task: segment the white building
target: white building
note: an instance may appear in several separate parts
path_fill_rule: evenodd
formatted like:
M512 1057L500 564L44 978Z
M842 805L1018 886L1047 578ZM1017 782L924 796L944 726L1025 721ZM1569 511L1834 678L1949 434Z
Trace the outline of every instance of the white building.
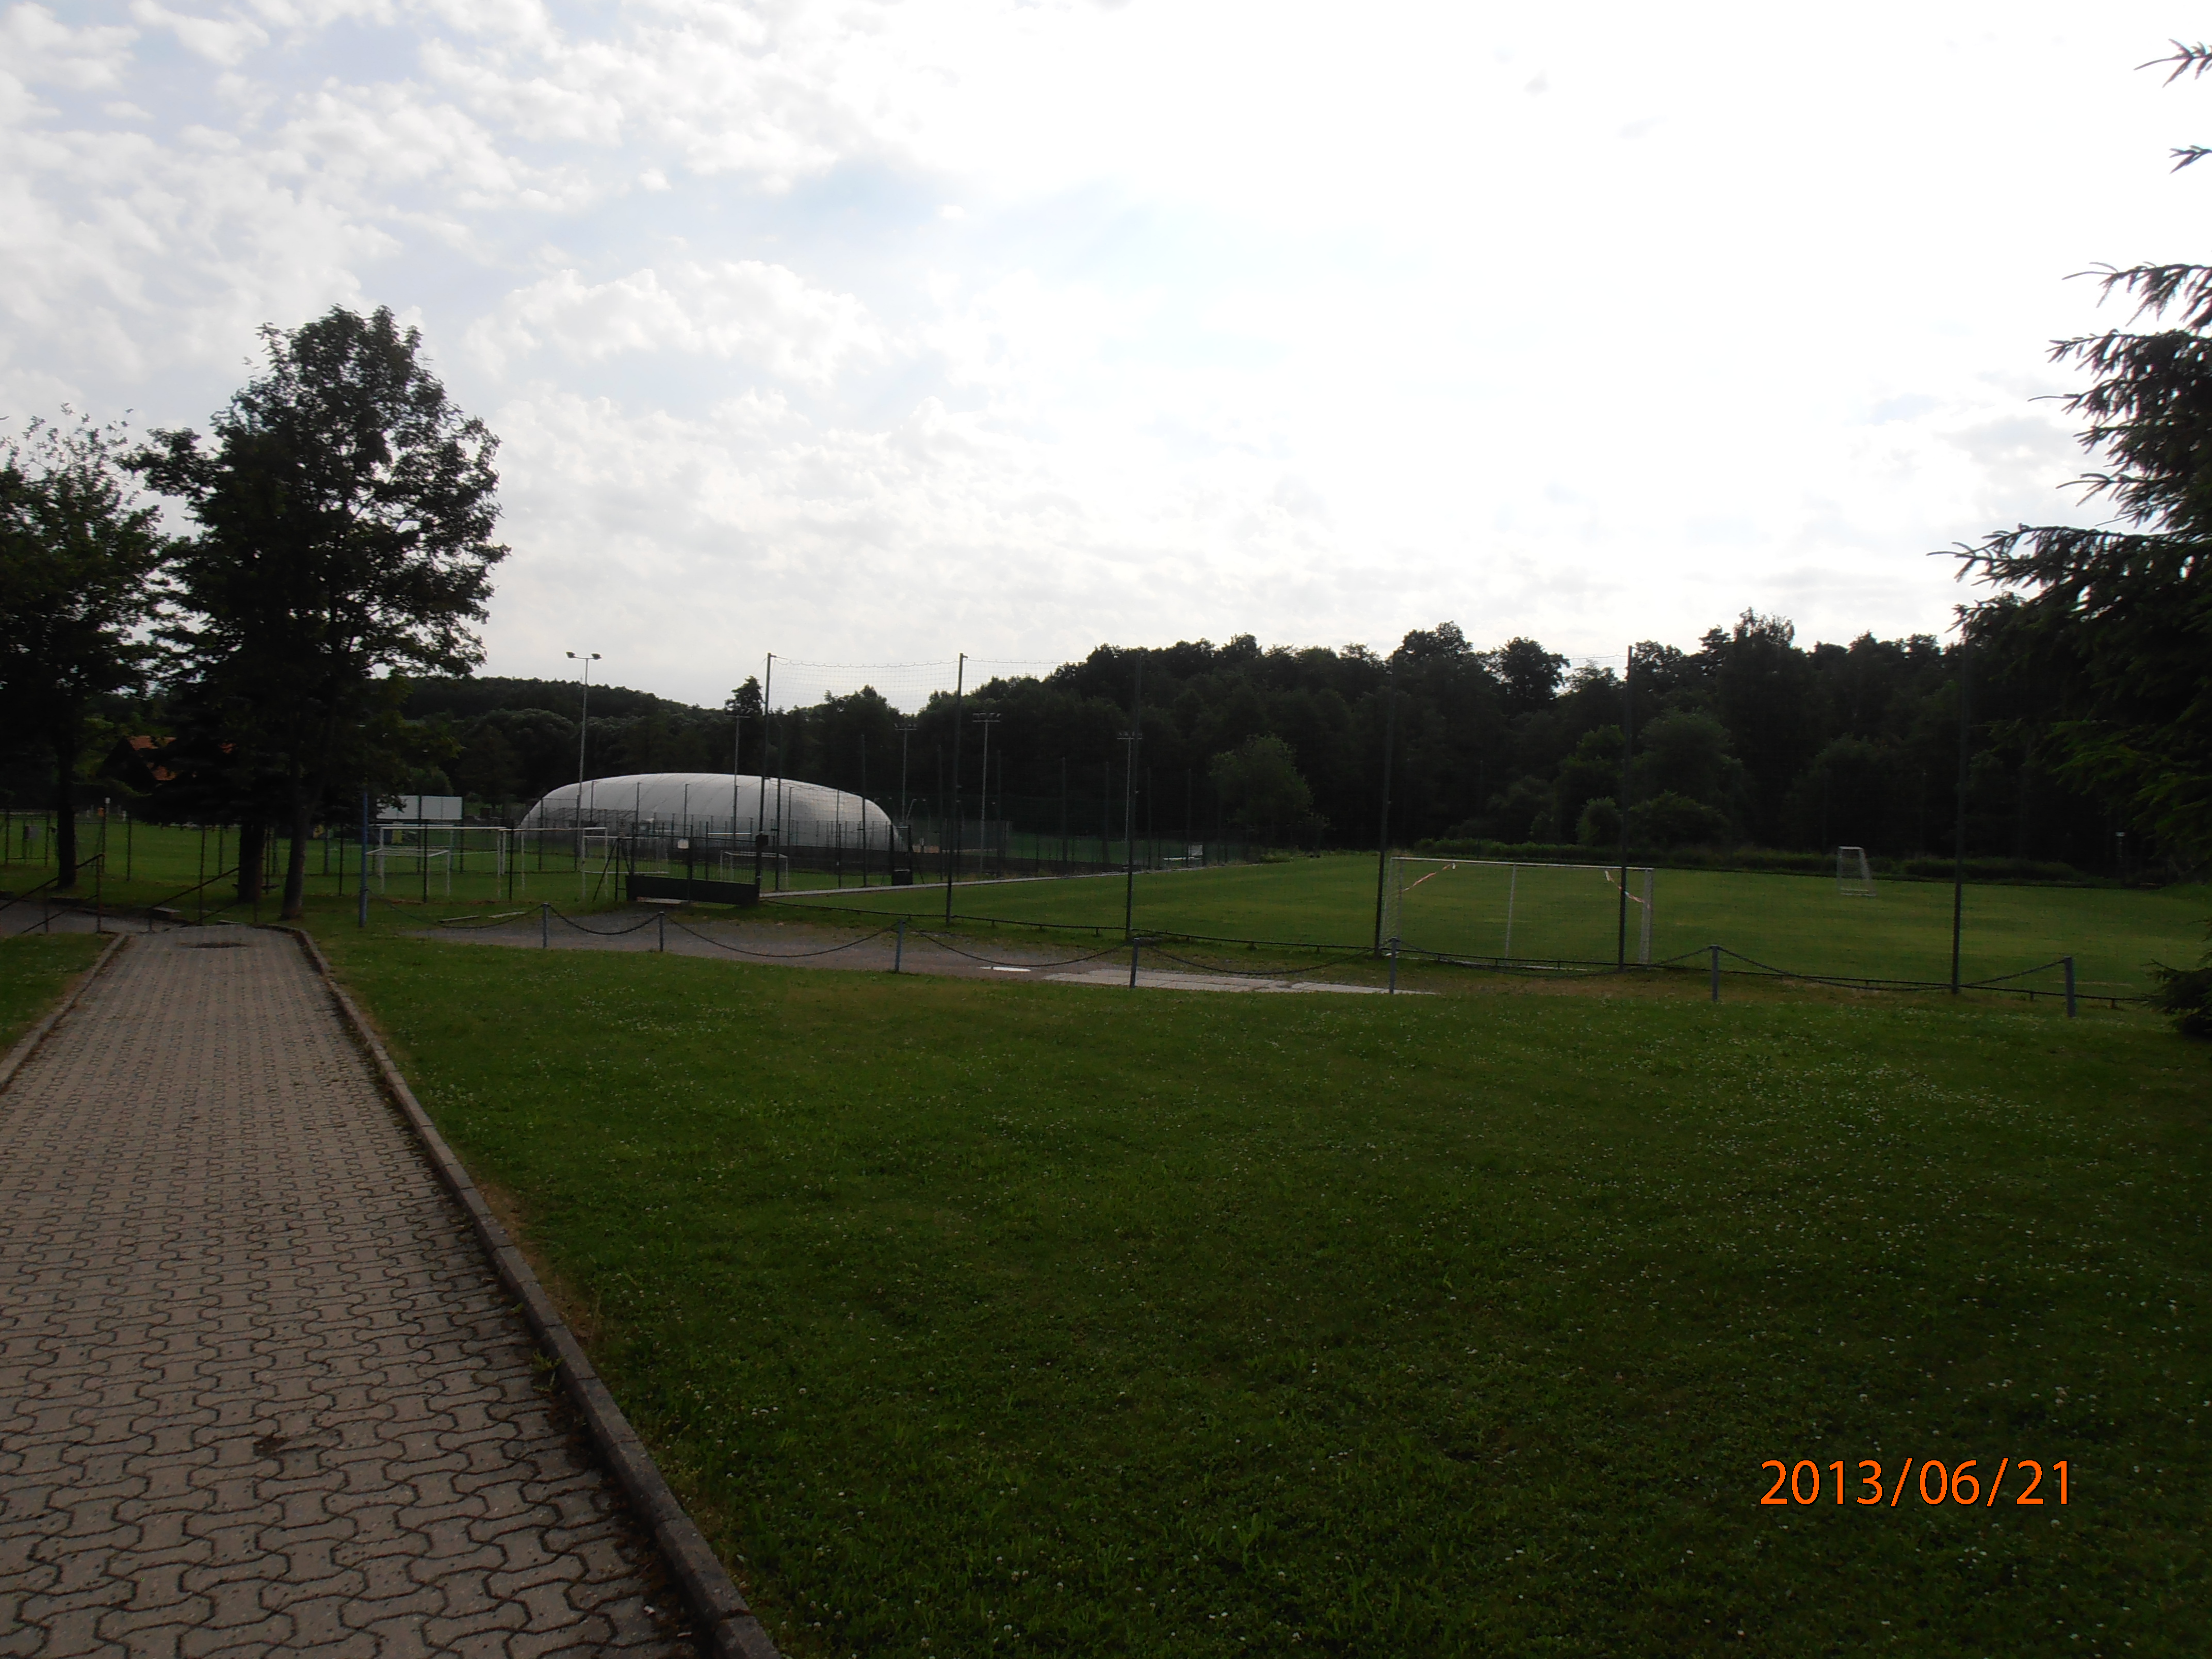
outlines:
M860 796L826 786L771 777L713 773L662 773L600 778L555 789L533 805L520 824L522 830L586 828L618 835L749 838L764 829L781 847L890 848L895 829L883 808Z

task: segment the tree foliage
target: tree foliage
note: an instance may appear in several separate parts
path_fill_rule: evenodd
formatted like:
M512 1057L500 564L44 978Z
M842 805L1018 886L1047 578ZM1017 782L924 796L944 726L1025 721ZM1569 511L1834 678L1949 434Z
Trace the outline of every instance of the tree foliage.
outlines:
M167 548L154 509L136 501L118 452L122 433L82 418L64 423L34 420L22 438L0 443L0 702L10 735L39 746L51 771L57 823L57 887L70 890L76 880L76 777L85 746L88 714L97 700L139 684L150 653L143 634Z
M2014 600L2013 614L2000 617L2057 689L2064 706L2053 733L2057 764L2070 776L2122 793L2137 824L2196 859L2212 854L2212 265L2151 263L2101 271L2102 296L2130 306L2127 325L2053 343L2051 358L2087 373L2090 384L2064 399L2069 412L2085 417L2079 438L2092 463L2077 483L2087 498L2109 500L2116 520L2095 527L2021 525L1960 551L1965 571ZM2205 71L2212 48L2176 44L2168 80ZM2175 152L2178 167L2187 167L2212 151L2194 145Z
M1295 755L1282 738L1264 734L1249 737L1234 750L1215 757L1210 773L1231 822L1251 836L1271 840L1303 832L1312 815L1312 791L1297 769Z
M392 675L465 673L483 659L473 626L485 617L490 569L507 551L491 539L497 518L495 440L481 422L462 416L422 360L420 331L399 329L388 308L365 317L340 307L295 331L263 330L268 367L211 420L211 442L188 428L160 432L138 462L150 483L181 500L200 529L179 551L176 592L184 614L167 635L228 740L283 772L292 845L284 893L286 915L300 912L308 830L326 791L375 781L396 759L379 737L401 690Z

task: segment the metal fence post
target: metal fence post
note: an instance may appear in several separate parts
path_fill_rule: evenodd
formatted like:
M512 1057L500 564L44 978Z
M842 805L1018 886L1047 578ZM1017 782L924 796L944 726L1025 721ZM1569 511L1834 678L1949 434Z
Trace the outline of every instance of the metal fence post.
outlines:
M897 919L893 971L896 975L902 970L903 942L908 921L903 915Z
M1710 947L1711 964L1711 1000L1717 1005L1720 1001L1721 981L1721 947L1714 945Z
M541 948L550 949L550 901L541 900Z
M2071 955L2063 959L2064 975L2064 992L2067 1018L2076 1018L2076 988L2075 960Z
M1133 934L1131 939L1131 962L1128 985L1130 988L1137 988L1138 981L1139 945L1141 942L1139 938Z
M1400 940L1395 935L1389 941L1389 994L1395 994L1397 989L1398 962Z
M665 953L665 911L661 911L656 915L657 930L657 951Z

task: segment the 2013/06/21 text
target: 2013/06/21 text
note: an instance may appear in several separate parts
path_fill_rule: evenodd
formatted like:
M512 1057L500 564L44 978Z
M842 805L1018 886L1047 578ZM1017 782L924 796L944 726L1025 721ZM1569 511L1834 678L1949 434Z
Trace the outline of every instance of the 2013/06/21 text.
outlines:
M1910 1486L1917 1485L1923 1504L1989 1507L1996 1504L2009 1476L2014 1489L2008 1499L2015 1505L2068 1504L2071 1474L2067 1461L2055 1461L2047 1467L2054 1492L2046 1488L2046 1466L2034 1460L2002 1458L1984 1489L1977 1460L1971 1459L1949 1466L1932 1459L1917 1464L1908 1456L1893 1484L1885 1488L1881 1462L1860 1459L1856 1483L1866 1489L1850 1500L1861 1506L1895 1507ZM1807 1459L1789 1466L1780 1460L1765 1460L1760 1468L1774 1472L1774 1484L1759 1500L1761 1505L1813 1504L1825 1500L1844 1504L1845 1463L1840 1459L1822 1466Z

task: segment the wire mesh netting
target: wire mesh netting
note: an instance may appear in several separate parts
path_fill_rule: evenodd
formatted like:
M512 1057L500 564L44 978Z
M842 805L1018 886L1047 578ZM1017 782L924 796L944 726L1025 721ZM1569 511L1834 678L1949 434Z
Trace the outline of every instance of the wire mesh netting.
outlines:
M1394 857L1383 891L1383 933L1407 951L1472 961L1579 963L1650 961L1655 875L1650 867L1629 866L1625 925L1620 866Z

